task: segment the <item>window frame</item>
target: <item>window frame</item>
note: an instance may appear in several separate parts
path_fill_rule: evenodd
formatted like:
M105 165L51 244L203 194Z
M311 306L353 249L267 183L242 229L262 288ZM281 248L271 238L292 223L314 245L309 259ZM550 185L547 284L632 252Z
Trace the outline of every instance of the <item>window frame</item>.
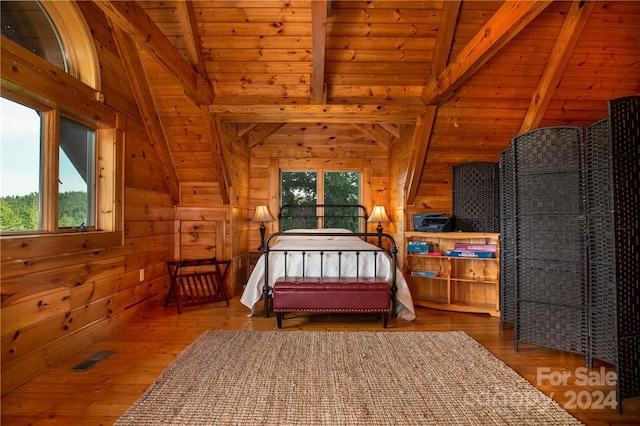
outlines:
M364 205L369 212L372 208L371 180L372 178L372 161L366 159L350 161L332 162L327 163L326 159L318 159L306 160L303 165L299 165L294 162L288 161L281 161L273 157L269 163L270 176L269 179L269 194L277 194L277 196L270 196L267 203L271 212L279 212L281 203L281 171L311 171L322 173L325 171L340 172L354 171L360 173L360 204ZM274 228L274 233L279 229L279 224L276 220ZM286 162L286 167L281 166Z
M0 247L2 251L2 260L19 259L26 257L49 256L81 251L94 250L122 246L124 242L123 206L122 201L124 194L124 130L126 123L124 116L104 104L102 94L75 77L62 71L45 60L23 48L2 35L0 46L2 69L0 76L0 85L3 97L28 106L48 111L91 126L96 129L96 206L95 228L82 232L72 229L57 230L57 179L44 184L48 187L56 186L55 191L48 190L48 203L55 203L55 207L47 206L49 216L42 218L44 231L1 233L0 238ZM58 163L47 172L49 181L58 174ZM55 142L55 149L46 155L57 155L59 145ZM47 132L51 132L53 126L47 125ZM55 225L44 221L55 221ZM50 199L54 193L56 199ZM55 208L55 215L50 214Z

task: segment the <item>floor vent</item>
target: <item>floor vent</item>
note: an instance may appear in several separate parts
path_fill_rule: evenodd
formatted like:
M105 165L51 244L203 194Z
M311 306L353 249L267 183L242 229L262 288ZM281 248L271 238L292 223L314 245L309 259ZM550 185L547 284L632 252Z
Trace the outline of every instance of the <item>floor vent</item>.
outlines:
M105 359L114 353L114 351L100 351L95 354L89 358L72 368L72 371L86 371L92 367L98 362Z

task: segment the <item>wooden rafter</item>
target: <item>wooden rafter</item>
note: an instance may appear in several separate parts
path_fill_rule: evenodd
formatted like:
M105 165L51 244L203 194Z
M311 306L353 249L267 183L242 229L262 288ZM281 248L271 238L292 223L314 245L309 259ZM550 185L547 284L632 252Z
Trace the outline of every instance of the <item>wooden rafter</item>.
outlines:
M245 137L247 141L249 148L251 148L257 145L262 142L268 137L285 125L285 123L259 123L248 133L247 133Z
M460 86L505 45L523 29L550 4L553 0L540 0L536 1L524 0L505 1L500 8L461 51L453 62L448 65L443 71L428 83L423 92L423 101L427 104L440 105L450 98Z
M394 122L400 124L415 124L416 116L423 113L426 109L425 105L415 104L391 105L270 105L227 105L215 104L208 107L210 112L220 114L221 119L230 122L243 122L250 121L281 123L293 122L300 123L318 122L331 123L349 123L358 122L363 123Z
M437 106L430 106L425 114L421 116L417 122L412 140L413 147L409 161L405 186L406 205L414 205L420 182L423 174L426 158L430 144L432 131L437 113ZM438 75L445 69L450 54L460 9L461 1L449 1L444 4L441 16L435 51L431 66L431 75Z
M393 123L380 122L379 125L392 135L395 139L400 137L400 130L399 126Z
M189 57L191 63L203 80L209 82L205 65L205 62L200 44L200 38L198 30L192 1L182 0L176 1L176 8L177 14L185 41ZM211 147L218 178L218 182L223 201L229 203L229 186L227 165L222 154L220 134L214 131L211 122L211 115L206 107L201 107L201 110L206 128L205 134Z
M325 76L326 37L326 26L328 10L327 0L314 0L312 4L312 74L310 96L311 104L322 104L326 103L327 93L324 80Z
M182 34L184 38L190 62L204 80L209 81L205 67L205 63L200 44L199 32L197 26L195 14L192 1L188 0L179 0L175 1L176 11Z
M426 112L417 118L414 134L412 139L413 145L410 156L407 172L407 178L405 182L405 189L406 205L413 205L415 200L424 169L429 142L435 121L437 110L437 106L433 105L429 105Z
M214 141L216 142L211 144L211 149L215 168L219 171L218 181L222 199L224 204L228 204L230 200L229 190L231 181L227 170L224 166L225 162L223 157L222 140L224 136L220 127L221 125L218 117L209 113L206 106L202 106L201 108L204 119L206 132L210 141Z
M161 64L166 71L177 78L186 94L197 105L209 104L213 102L214 96L213 88L208 80L202 75L195 71L142 8L134 1L120 1L98 0L94 3L123 31L130 36L153 57Z
M152 94L137 47L134 41L117 26L112 25L112 31L116 45L141 116L147 135L162 166L165 176L165 181L175 204L179 203L179 180L175 165L172 157Z
M594 5L594 1L575 0L572 4L564 22L563 26L550 55L546 65L519 131L520 134L538 127L544 115L562 75L569 61L570 55L574 48L590 15Z
M391 143L393 136L389 133L382 127L375 123L368 123L364 124L353 124L366 135L373 139L374 141L379 142L388 147Z

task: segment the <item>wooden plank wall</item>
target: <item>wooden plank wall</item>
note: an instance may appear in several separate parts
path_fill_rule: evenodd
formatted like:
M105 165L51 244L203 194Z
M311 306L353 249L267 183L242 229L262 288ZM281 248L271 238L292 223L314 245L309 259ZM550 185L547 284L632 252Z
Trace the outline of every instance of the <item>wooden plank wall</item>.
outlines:
M412 137L415 129L415 125L406 125L401 127L400 132L400 137L391 145L389 179L391 183L390 188L390 195L389 210L390 218L394 223L393 236L396 241L398 252L397 260L400 267L404 264L404 231L410 231L411 222L407 222L406 211L406 193L405 189L407 177L407 171L412 149Z
M101 67L102 92L107 106L120 113L126 122L125 131L124 167L125 183L123 203L124 207L124 246L55 256L41 255L33 256L3 251L1 275L2 286L1 369L3 394L72 354L86 347L163 302L169 283L165 263L173 254L174 207L164 182L162 170L147 137L129 88L122 66L104 18L90 2L79 2L94 36ZM140 270L144 270L144 280L140 280Z
M249 188L248 169L248 148L245 142L237 137L236 131L226 124L222 124L219 142L224 153L225 166L230 180L230 205L225 205L220 194L219 183L186 183L181 185L181 199L176 214L176 248L174 254L174 259L185 259L203 257L214 257L233 260L226 283L228 295L240 295L247 277L248 259L249 206L248 199Z
M363 173L362 185L363 203L370 213L374 204L381 204L388 208L389 204L389 146L385 143L367 138L355 125L335 123L325 124L316 123L310 124L293 123L286 124L274 133L250 148L250 212L259 204L267 204L274 219L278 213L279 199L279 170L324 170L328 171L357 170ZM258 247L260 243L257 224L252 224L250 229L249 248ZM267 234L277 229L277 223L267 223Z

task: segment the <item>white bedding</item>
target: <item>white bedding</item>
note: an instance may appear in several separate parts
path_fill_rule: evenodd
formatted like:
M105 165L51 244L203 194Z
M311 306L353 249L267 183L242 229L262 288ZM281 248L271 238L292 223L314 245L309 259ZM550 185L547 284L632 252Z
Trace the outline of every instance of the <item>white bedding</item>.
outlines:
M356 236L321 236L322 230L313 230L317 234L302 237L296 236L281 236L271 249L286 249L295 251L289 252L287 262L287 276L302 276L302 254L297 250L324 249L343 249L342 258L338 264L338 254L334 252L325 252L323 256L322 271L320 271L319 253L315 252L306 252L305 257L305 276L339 276L348 277L376 275L384 278L390 282L392 278L391 260L389 256L379 252L376 256L377 275L374 270L374 254L370 252L361 252L357 261L355 250L370 250L376 247L362 240ZM264 282L264 254L257 262L241 297L241 302L250 309L252 316L255 310L255 304L261 299ZM397 301L397 313L400 318L410 321L416 317L411 294L406 281L399 268L396 267ZM284 266L284 253L280 251L269 252L269 286L272 287L276 279L285 275ZM330 232L336 232L336 229L326 229ZM342 270L338 274L338 266ZM359 271L357 275L356 267ZM307 232L312 230L303 230Z

